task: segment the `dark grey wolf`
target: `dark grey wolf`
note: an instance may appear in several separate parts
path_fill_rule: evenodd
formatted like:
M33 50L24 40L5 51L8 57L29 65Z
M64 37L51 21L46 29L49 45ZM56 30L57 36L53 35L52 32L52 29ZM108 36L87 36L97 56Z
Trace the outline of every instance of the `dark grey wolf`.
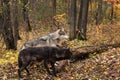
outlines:
M45 46L46 47L33 47L24 49L20 51L18 58L18 65L19 69L18 70L18 75L20 79L21 77L21 72L25 69L28 74L29 74L29 72L27 68L28 65L32 62L36 62L36 61L40 62L43 61L44 63L44 65L47 71L50 75L56 76L55 66L54 65L56 61L58 61L68 59L72 59L72 51L71 53L70 49L64 48L53 47L49 47ZM53 73L51 73L48 67L48 63L49 65L50 63Z
M56 31L52 33L51 33L48 35L34 40L28 41L26 42L22 45L21 50L29 47L35 47L48 46L52 46L57 47L55 46L59 45L60 41L63 39L68 39L69 38L64 29L65 28L60 28L62 29L59 29Z

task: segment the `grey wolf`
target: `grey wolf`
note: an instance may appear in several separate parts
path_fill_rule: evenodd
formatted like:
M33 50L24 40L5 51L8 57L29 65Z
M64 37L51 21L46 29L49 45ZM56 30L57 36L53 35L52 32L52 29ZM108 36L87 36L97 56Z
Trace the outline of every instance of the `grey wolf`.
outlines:
M48 73L49 74L55 76L56 76L55 66L54 65L56 61L64 60L66 59L70 59L71 61L72 57L72 51L71 53L70 49L64 48L53 47L49 47L45 46L46 47L31 47L21 50L18 57L18 65L19 69L18 70L18 74L19 78L23 77L21 76L21 72L24 70L26 70L26 71L29 75L29 69L28 71L27 67L31 62L39 62L43 61L45 67ZM48 67L48 63L49 64L51 65L51 68L53 72L51 74L51 72Z
M22 45L21 50L29 47L35 47L48 46L54 46L54 47L58 46L61 40L64 39L68 39L69 38L64 29L65 28L60 28L62 29L59 29L56 31L52 33L51 33L48 35L37 39L28 41L26 42Z

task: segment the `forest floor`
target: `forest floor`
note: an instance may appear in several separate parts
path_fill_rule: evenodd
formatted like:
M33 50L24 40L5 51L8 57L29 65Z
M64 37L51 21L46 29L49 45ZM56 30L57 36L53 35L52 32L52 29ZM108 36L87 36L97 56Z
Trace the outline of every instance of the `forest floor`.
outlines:
M79 60L76 62L71 64L67 63L64 66L57 75L59 76L57 77L53 77L47 74L47 73L42 63L38 65L29 66L30 74L31 75L27 76L25 71L23 71L22 75L25 77L21 80L120 80L120 48L113 48L98 54L90 54L88 59ZM87 41L81 41L75 40L71 41L67 41L67 45L72 48L83 46L95 45L104 44L116 43L120 43L120 24L116 24L112 25L102 25L95 27L97 26L89 26L89 27L87 31ZM0 53L0 80L18 80L18 73L17 75L18 66L17 59L19 51L15 51L9 50L10 51L4 50L3 49ZM40 34L36 34L38 35L43 34L40 36L42 36L49 33L49 31L47 31L40 29L41 30L36 32L41 32ZM22 39L24 40L19 41L19 45L18 46L24 42L25 38ZM32 35L30 32L30 35L34 36L33 32ZM33 38L32 36L31 40ZM56 67L57 69L59 68L57 67Z

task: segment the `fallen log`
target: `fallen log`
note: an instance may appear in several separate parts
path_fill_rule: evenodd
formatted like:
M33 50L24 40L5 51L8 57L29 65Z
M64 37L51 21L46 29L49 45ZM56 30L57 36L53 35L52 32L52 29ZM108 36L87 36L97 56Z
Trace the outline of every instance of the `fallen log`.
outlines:
M73 61L70 62L75 62L79 60L83 60L87 58L89 58L89 54L95 53L97 53L95 54L100 53L104 51L107 51L108 49L117 48L115 47L120 47L120 43L115 43L117 44L105 44L93 46L86 46L74 48L71 48L71 49L73 53L74 58ZM64 70L64 66L68 63L67 62L66 60L62 61L57 62L60 64L56 66L57 72L61 72L59 71Z
M80 59L80 60L85 59L89 57L89 54L96 53L100 53L108 50L109 49L120 47L120 43L116 43L114 44L105 44L93 46L86 46L75 48L72 49L74 58L77 60Z

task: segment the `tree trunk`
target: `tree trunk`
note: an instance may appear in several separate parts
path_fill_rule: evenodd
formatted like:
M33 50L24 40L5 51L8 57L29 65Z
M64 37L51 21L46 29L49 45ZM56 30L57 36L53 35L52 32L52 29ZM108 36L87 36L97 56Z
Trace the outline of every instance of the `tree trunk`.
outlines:
M22 13L23 11L23 16L25 24L25 28L27 32L30 31L31 31L31 27L29 19L28 10L27 6L28 8L28 0L21 0L23 4L23 9Z
M70 14L71 12L70 23L70 40L77 38L76 37L76 13L77 15L76 10L76 0L71 0L71 10Z
M102 2L103 8L103 15L106 20L107 18L106 10L107 10L109 5L108 2Z
M103 17L102 10L102 0L98 0L98 8L96 14L96 25L100 25L102 21Z
M113 23L113 19L114 13L114 4L115 3L111 2L111 12L110 19L111 23Z
M57 15L56 14L56 0L53 0L52 4L53 2L53 16Z
M15 41L16 40L20 40L21 39L19 33L19 29L18 16L18 0L13 0L13 12L14 20L13 18L14 30L14 37L16 37Z
M68 12L67 10L68 18L68 24L70 24L70 20L71 14L70 15L71 9L71 3L70 5L71 1L72 0L69 0L68 3L67 7L68 5Z
M0 21L2 21L2 23L0 23L1 25L2 32L2 36L4 40L6 47L6 49L12 49L16 50L17 48L18 47L14 44L16 43L14 39L13 32L11 24L10 8L9 1L9 0L2 0L1 4L2 2L2 11Z
M89 4L89 0L81 0L81 3L79 15L78 26L78 30L77 35L78 37L77 38L81 40L86 40L86 32L87 28L86 25L87 27L87 22L88 10Z
M56 14L56 0L52 0L52 25L55 25L54 18L54 17ZM52 27L53 29L53 26ZM58 25L58 27L59 27L59 26Z

